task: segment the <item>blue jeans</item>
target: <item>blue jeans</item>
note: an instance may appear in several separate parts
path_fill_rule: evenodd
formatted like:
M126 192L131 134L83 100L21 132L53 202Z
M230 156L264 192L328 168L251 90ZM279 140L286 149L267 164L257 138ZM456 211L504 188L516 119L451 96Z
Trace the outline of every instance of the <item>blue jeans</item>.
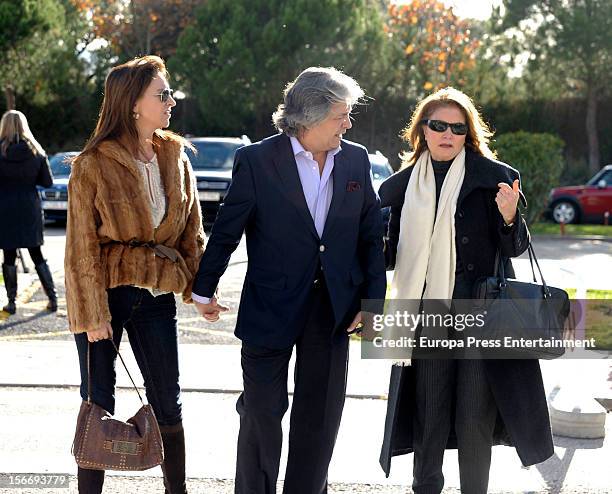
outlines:
M147 290L131 286L121 286L107 290L113 333L115 344L119 347L124 329L127 331L131 347L143 377L147 398L153 409L160 426L176 425L182 421L182 413L180 395L178 358L178 340L175 299L172 293L154 297ZM90 344L90 364L92 384L92 401L114 415L115 407L116 353L109 339ZM75 334L79 358L81 377L80 393L83 400L87 400L87 354L88 342L86 333ZM133 377L133 370L129 369Z

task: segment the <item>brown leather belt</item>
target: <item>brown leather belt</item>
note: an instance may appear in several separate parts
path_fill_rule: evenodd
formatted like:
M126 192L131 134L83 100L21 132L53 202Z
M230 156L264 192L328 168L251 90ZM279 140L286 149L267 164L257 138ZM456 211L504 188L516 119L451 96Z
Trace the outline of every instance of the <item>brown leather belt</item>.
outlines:
M131 248L138 247L143 247L150 248L154 253L157 257L170 259L169 260L175 264L178 260L179 256L178 252L174 249L169 247L162 244L156 244L152 242L145 242L134 240L128 242L112 241L108 244L114 244L123 245Z

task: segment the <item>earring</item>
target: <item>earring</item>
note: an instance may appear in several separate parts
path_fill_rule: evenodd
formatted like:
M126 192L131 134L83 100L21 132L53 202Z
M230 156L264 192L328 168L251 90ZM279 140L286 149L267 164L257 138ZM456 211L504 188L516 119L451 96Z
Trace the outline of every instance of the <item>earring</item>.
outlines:
M136 120L138 120L140 115L138 114L140 113L134 112L133 114L133 118Z

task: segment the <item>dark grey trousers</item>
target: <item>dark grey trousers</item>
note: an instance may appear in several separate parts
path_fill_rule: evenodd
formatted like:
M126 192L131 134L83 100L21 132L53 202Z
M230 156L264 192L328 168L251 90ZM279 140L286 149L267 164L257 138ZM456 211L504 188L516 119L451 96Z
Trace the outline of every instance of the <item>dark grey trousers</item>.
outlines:
M327 473L336 440L345 399L348 358L348 336L342 332L332 339L334 324L333 312L325 284L314 289L307 321L296 343L295 385L290 421L288 458L283 490L283 494L327 494ZM235 487L235 494L275 494L281 453L282 439L281 419L288 408L288 365L294 347L277 350L242 343L242 362L244 389L237 402L237 410L240 416Z
M446 447L453 419L457 438L461 491L466 494L487 494L493 435L497 412L496 406L484 372L484 362L480 360L435 360L422 359L413 361L416 375L416 386L413 445L414 449L413 489L416 494L439 494L445 485L442 470L444 452Z

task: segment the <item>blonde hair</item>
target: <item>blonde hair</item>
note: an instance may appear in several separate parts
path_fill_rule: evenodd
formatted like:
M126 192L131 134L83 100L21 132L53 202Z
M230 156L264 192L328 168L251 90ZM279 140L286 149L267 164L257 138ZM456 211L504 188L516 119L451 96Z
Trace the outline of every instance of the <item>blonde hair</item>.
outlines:
M17 143L21 141L25 142L30 148L35 155L45 156L46 154L42 147L34 137L29 127L26 117L22 112L15 110L10 110L5 112L0 121L0 153L5 156L9 145Z
M407 127L402 131L401 138L410 144L412 151L401 154L402 162L402 168L415 164L419 157L427 148L424 133L422 120L429 119L438 108L452 106L458 108L464 115L468 129L466 137L465 146L476 153L489 158L495 158L495 154L488 145L493 133L484 121L469 96L453 87L445 87L428 96L417 104Z

